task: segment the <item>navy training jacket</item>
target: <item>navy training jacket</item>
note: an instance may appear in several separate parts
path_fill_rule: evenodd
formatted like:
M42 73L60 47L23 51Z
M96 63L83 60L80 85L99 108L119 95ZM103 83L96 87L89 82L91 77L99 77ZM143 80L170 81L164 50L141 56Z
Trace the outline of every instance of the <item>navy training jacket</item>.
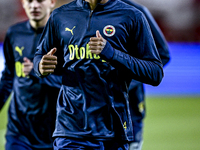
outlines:
M133 141L133 132L129 106L128 87L132 79L156 86L160 83L163 77L163 67L153 39L152 34L146 19L142 13L133 7L118 0L110 0L105 4L99 4L92 12L87 1L78 0L62 6L53 11L49 20L45 28L34 58L34 68L37 75L41 76L38 69L38 65L43 55L47 54L51 48L56 47L58 51L54 54L58 57L58 69L62 64L62 84L57 103L57 112L56 127L53 136L58 137L85 138L89 138L99 140L106 140L115 139ZM90 53L88 43L91 37L96 37L96 30L99 30L101 35L108 41L100 56Z

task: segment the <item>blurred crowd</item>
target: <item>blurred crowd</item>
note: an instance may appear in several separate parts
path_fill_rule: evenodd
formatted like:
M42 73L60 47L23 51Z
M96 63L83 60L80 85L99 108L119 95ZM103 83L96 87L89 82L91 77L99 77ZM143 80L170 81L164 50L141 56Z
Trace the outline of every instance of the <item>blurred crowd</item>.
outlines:
M153 15L158 24L163 32L168 42L200 42L200 0L154 0L148 1L150 0L133 0L147 7ZM20 0L0 0L0 36L0 42L2 42L4 38L6 31L10 25L17 22L21 20L25 20L26 16L24 11L21 7ZM64 4L64 3L68 3L73 0L57 0L57 4L56 7L58 7Z

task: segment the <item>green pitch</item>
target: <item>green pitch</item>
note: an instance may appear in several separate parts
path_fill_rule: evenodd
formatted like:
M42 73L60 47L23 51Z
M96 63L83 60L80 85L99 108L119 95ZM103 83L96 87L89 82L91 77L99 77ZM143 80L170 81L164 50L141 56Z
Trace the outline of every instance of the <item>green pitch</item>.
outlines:
M4 146L5 142L5 136L7 121L7 115L8 107L10 102L10 98L9 101L8 99L6 103L0 112L0 150L5 150Z
M147 114L144 123L145 123L144 134L144 141L143 150L200 150L200 97L146 97ZM7 115L8 101L0 113L0 150L4 150L4 146L5 142L4 136L6 128L7 119Z
M145 121L144 136L144 143L143 150L200 150L200 97L166 97L158 98L160 97L153 98L151 97L146 99L147 107L147 113Z

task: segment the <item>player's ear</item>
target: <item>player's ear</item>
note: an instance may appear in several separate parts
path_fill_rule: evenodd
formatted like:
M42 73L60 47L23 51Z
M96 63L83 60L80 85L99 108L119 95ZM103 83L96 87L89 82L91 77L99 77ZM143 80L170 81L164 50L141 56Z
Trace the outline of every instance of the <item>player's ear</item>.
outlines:
M20 0L22 4L23 8L24 6L24 0Z
M58 0L51 0L51 8L54 8L57 1Z

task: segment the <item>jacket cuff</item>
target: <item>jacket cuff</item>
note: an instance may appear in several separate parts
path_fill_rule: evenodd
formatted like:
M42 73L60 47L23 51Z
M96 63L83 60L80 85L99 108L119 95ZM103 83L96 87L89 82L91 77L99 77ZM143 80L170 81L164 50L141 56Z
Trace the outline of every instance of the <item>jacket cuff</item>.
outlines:
M103 59L107 60L111 60L113 58L115 51L114 49L108 41L107 41L105 46L101 53L100 52L100 57Z

